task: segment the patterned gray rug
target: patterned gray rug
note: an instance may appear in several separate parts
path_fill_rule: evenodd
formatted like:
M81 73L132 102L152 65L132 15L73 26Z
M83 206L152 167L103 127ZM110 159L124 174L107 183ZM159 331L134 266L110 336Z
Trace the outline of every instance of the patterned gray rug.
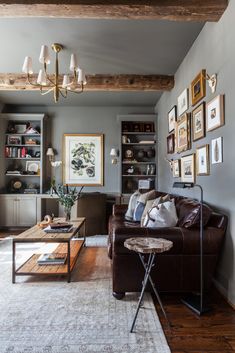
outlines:
M17 283L13 285L11 281L11 240L0 241L0 353L114 353L169 353L170 351L150 295L146 295L143 309L141 309L138 318L135 333L129 333L130 326L136 309L137 294L128 294L124 300L118 301L112 297L111 272L110 263L107 257L105 248L97 247L95 239L94 248L90 238L88 247L83 249L79 257L71 284L66 283L62 278L56 279L29 277L17 277ZM24 260L28 255L36 250L40 252L45 250L38 250L39 246L23 244L18 249L18 262Z

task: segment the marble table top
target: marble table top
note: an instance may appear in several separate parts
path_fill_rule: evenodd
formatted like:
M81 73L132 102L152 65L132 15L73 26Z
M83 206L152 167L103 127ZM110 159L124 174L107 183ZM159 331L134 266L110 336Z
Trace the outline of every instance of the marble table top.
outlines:
M162 238L141 237L137 237L133 238L130 238L126 240L125 239L124 246L130 250L136 251L136 252L148 254L149 253L161 253L170 250L173 246L173 242Z

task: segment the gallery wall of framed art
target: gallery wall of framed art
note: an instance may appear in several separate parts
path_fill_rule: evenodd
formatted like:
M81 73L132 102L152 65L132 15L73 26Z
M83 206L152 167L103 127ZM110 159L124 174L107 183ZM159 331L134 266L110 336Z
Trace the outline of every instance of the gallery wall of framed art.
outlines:
M192 80L190 84L190 89L186 87L179 95L177 99L177 105L173 105L167 114L168 124L168 134L166 144L166 153L171 155L172 167L172 176L175 178L181 178L181 181L188 181L195 182L196 177L207 176L211 175L211 165L219 164L223 162L223 140L222 136L210 139L208 144L208 138L210 134L221 127L225 124L225 94L216 94L214 89L212 98L207 98L206 88L208 76L205 69L202 69ZM206 143L202 141L206 138ZM174 136L174 144L172 141Z

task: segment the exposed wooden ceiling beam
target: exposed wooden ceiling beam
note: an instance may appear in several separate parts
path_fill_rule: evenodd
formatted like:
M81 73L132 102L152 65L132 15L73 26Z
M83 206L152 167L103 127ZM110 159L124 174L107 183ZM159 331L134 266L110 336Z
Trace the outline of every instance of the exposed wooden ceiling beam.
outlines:
M110 75L96 74L94 75L86 75L88 84L85 87L85 91L170 91L174 86L174 76L160 75L133 75L129 74L117 75ZM30 91L39 90L39 88L26 84L26 77L24 74L8 73L9 74L0 73L0 91L6 91L25 90ZM36 83L37 76L36 74L32 76L32 81ZM59 81L61 85L63 79L63 75L59 75ZM48 77L53 80L53 75Z
M218 21L224 12L228 4L228 0L23 0L2 0L0 6L0 17L49 17L72 18L112 19L160 19L178 21Z

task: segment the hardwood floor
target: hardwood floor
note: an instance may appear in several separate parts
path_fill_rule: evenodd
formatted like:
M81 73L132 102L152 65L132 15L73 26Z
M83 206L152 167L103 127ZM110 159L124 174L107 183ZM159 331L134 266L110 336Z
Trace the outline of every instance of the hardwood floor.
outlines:
M161 312L159 305L155 303L168 343L171 349L172 353L182 353L186 352L195 353L227 353L235 351L235 312L231 306L226 302L216 289L213 289L210 298L211 306L212 310L208 313L200 317L193 313L191 310L181 303L180 298L181 297L161 295L164 307L166 311L171 324L171 331L168 327L166 321Z
M159 317L161 322L169 345L172 353L228 353L235 352L235 312L233 309L215 289L214 289L210 295L211 311L203 316L199 317L184 305L180 301L181 296L171 295L165 295L161 294L161 298L171 324L171 331L169 329L158 304L155 303ZM94 266L93 261L96 252L98 248L89 249L89 260L85 267L86 271ZM7 236L20 233L19 231L12 232L0 231L0 240ZM79 272L80 280L86 277L86 274Z

